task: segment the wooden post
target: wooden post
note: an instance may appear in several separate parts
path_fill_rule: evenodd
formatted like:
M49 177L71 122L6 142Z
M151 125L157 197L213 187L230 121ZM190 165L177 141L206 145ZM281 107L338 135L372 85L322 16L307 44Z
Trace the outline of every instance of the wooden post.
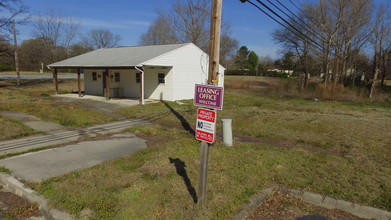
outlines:
M222 0L213 0L211 24L210 47L209 61L208 84L217 84L217 79L219 68L219 58L220 40L221 20ZM205 142L201 142L200 151L200 170L199 174L198 195L198 203L201 208L205 208L206 204L207 190L207 177L209 148L209 144Z
M20 86L20 80L19 63L17 49L17 42L16 29L14 20L12 20L13 33L14 41L14 49L15 65L17 77L16 80L17 78L17 86Z
M371 99L373 98L373 94L375 89L377 78L378 78L379 70L378 68L375 68L375 71L371 85L369 97Z
M57 68L54 68L53 73L53 81L55 88L55 94L58 95L58 75Z
M208 80L208 84L217 84L217 79L219 68L219 61L220 39L221 24L222 10L222 0L213 0L212 4L212 17L211 21L210 40L210 46L209 63Z
M78 96L81 97L81 83L80 80L81 82L80 77L81 72L80 74L80 68L77 68L77 79L78 83L77 81L78 85Z
M107 69L105 70L106 74L106 78L105 76L106 84L105 83L106 87L105 90L106 92L106 100L109 100L110 98L110 85L109 80L110 82L110 77L109 70Z

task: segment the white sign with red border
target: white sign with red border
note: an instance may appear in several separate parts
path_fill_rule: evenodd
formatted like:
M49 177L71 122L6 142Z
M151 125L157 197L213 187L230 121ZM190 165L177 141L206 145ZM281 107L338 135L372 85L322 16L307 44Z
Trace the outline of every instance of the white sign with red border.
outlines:
M217 115L215 110L211 110L202 108L199 108L197 111L196 133L196 139L202 141L209 143L213 143L215 139L215 133L216 121Z

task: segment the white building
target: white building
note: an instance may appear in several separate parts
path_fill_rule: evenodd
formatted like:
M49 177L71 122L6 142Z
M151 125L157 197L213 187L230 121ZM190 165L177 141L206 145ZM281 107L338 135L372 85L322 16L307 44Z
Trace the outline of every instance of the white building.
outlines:
M195 45L191 43L186 44L163 45L147 46L124 47L101 49L55 63L47 66L53 70L55 81L57 77L57 69L77 69L79 74L84 72L84 82L85 94L110 97L139 98L143 103L143 99L153 99L173 101L187 99L193 99L195 84L206 84L208 76L208 55ZM220 65L219 70L218 85L223 87L224 81L224 72L225 68Z

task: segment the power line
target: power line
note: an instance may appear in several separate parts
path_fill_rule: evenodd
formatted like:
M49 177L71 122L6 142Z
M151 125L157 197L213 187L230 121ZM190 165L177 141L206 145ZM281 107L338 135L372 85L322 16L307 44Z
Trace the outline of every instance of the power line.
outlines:
M324 49L322 45L321 45L317 42L312 39L303 33L294 26L287 21L287 20L282 17L272 9L265 4L261 1L259 0L255 0L259 3L264 7L267 9L283 21L296 31L315 44L319 47Z
M278 0L276 0L280 5L292 14L295 18L301 22L301 24L299 23L294 19L288 15L284 12L283 13L298 24L300 25L303 24L310 29L313 33L315 33L314 36L315 36L322 41L325 42L325 41L321 36L320 34L304 21L298 16L294 13L282 3ZM305 13L300 9L299 8L300 12L304 15ZM267 1L269 2L274 5L274 4L270 2L270 0ZM274 6L277 8L281 11L278 7ZM307 31L309 30L307 29L306 29ZM293 1L292 3L294 4Z
M285 19L283 18L277 13L272 9L259 0L255 0L271 12L276 16L286 23L288 25L286 25L282 23L274 17L257 5L249 0L239 0L243 3L248 2L266 15L292 33L305 40L309 40L310 42L306 41L315 48L321 51L328 51L334 55L337 56L334 52L328 50L318 43L303 33L291 24Z
M288 0L291 4L295 6L300 12L304 13L301 9L301 8L297 6L294 2L291 1L293 0Z

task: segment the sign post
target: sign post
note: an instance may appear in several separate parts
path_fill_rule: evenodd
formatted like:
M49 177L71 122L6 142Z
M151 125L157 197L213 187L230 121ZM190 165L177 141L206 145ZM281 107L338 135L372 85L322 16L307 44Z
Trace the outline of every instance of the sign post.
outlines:
M211 28L210 35L210 48L209 61L208 80L208 84L217 84L217 77L219 70L219 60L220 38L221 25L222 5L222 0L213 0L212 3ZM208 162L209 146L207 142L201 141L200 154L200 162L199 185L199 190L198 203L201 208L205 208L206 200L206 186ZM211 102L212 102L216 101L215 105L217 106L217 101L214 99L218 96L209 96ZM221 110L222 108L222 99L221 100ZM220 96L222 97L222 92ZM203 107L208 107L207 105ZM206 103L211 104L213 103Z

